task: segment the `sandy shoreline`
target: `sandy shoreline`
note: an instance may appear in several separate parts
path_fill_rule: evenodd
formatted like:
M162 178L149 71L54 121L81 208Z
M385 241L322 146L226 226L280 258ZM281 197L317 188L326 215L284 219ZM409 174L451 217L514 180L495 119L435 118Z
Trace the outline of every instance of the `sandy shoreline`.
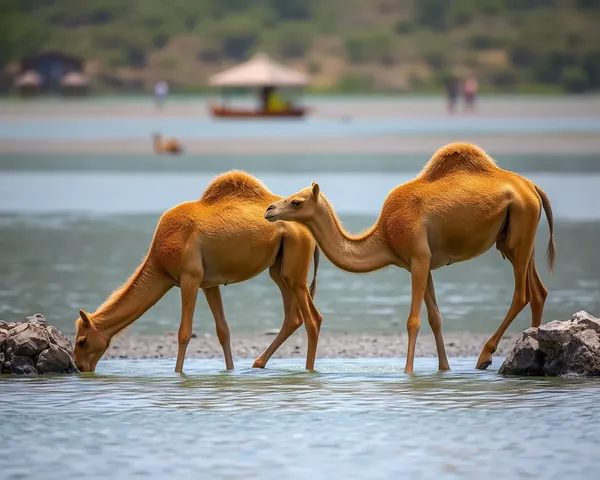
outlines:
M551 134L523 133L473 133L458 135L433 133L379 134L340 137L334 134L326 138L201 138L176 134L188 155L271 154L356 154L405 153L430 154L442 145L456 141L466 141L476 143L493 154L547 153L600 153L600 136L592 133L555 133ZM528 97L509 96L481 97L476 114L459 113L454 116L447 115L443 97L396 97L384 98L307 98L305 103L314 109L309 118L339 121L367 121L391 119L400 122L409 122L413 119L448 122L450 126L454 120L474 119L481 121L501 119L509 123L513 119L574 119L596 121L600 116L600 96ZM171 98L162 111L157 111L149 97L134 99L105 99L98 98L68 101L44 100L28 102L12 101L0 102L0 132L3 125L18 124L27 129L29 121L53 119L58 121L96 118L140 119L169 123L178 119L193 118L204 121L209 118L207 97ZM106 154L115 155L144 154L153 155L150 138L117 138L106 140L91 138L76 138L65 140L28 140L6 137L0 141L0 155L39 154ZM220 120L220 125L227 125L227 120ZM249 104L243 101L239 105Z
M519 136L515 135L463 135L459 136L443 135L414 136L408 137L382 137L305 139L270 139L266 140L242 139L229 140L181 139L185 149L184 155L239 155L262 154L268 155L305 154L419 154L430 155L442 145L457 141L472 142L482 147L492 155L496 154L557 153L600 153L600 136L586 135ZM40 141L4 140L0 141L0 155L27 154L102 154L119 155L144 154L153 155L150 140L132 139L120 139L111 141L93 140L53 141L49 140ZM167 157L171 161L176 162L178 157Z
M316 358L331 358L402 357L406 355L407 343L407 334L380 334L374 333L344 334L321 332ZM127 334L114 338L109 349L103 358L120 359L175 358L177 354L177 336L174 331L163 335L144 336ZM449 332L443 335L448 357L467 357L478 356L484 344L489 338L491 334L462 332ZM271 342L275 336L271 334L232 334L231 343L234 358L256 358ZM223 354L217 338L212 334L199 334L192 339L188 347L186 358L222 358ZM272 358L304 358L306 354L306 339L304 331L298 331L279 348ZM419 333L415 354L420 357L433 357L437 356L433 335L429 332ZM499 345L496 355L505 356L513 347L520 333L510 333L505 335Z

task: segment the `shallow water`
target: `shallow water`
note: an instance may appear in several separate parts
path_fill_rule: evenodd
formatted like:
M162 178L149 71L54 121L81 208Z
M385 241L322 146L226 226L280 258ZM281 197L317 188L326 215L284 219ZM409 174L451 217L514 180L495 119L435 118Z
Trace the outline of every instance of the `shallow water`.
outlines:
M416 359L415 374L412 378L402 373L404 359L319 360L318 373L304 373L301 361L275 359L266 371L251 370L251 361L242 361L235 372L224 372L219 361L187 359L184 377L172 373L174 360L102 361L96 375L8 379L0 378L3 438L8 439L0 450L3 478L97 478L141 476L148 478L283 479L330 478L334 479L409 478L493 478L497 479L538 478L593 478L600 464L597 454L600 379L505 379L493 371L480 372L473 369L475 358L451 359L452 371L440 375L434 359Z
M56 326L70 333L79 307L93 312L106 297L130 275L144 255L161 212L180 202L197 198L215 174L228 169L219 158L207 157L168 168L150 155L143 170L144 157L117 159L95 155L74 158L53 156L0 158L0 318L15 320L41 310ZM575 311L583 308L593 313L600 313L600 260L596 252L600 229L600 158L588 155L566 160L560 156L498 158L502 165L522 173L545 189L552 201L559 253L556 274L548 274L542 260L548 237L546 219L542 217L537 240L538 264L542 279L550 291L543 319L567 318ZM373 224L388 190L416 175L419 157L407 155L390 164L388 156L355 157L355 165L385 162L394 171L331 171L331 167L289 172L280 171L278 157L238 159L278 194L289 194L318 180L350 232L359 231ZM316 304L325 317L324 330L402 332L410 301L410 280L406 271L392 268L365 275L351 275L336 268L322 256ZM512 270L494 249L474 260L438 270L434 274L438 301L445 320L445 330L494 332L506 312L512 296ZM278 290L265 272L252 281L222 288L225 310L234 335L238 332L260 332L281 326L282 308ZM174 289L131 328L136 333L157 333L177 329L179 321L179 292ZM195 329L200 332L214 332L213 320L202 297L197 305ZM518 331L529 326L530 312L526 308L508 331ZM323 156L323 164L343 165L337 156ZM296 165L296 156L286 160Z

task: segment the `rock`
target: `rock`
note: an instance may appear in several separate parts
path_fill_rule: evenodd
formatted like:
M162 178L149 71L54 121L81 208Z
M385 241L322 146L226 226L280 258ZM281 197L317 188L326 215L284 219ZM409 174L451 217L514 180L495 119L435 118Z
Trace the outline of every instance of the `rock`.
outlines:
M564 363L564 370L563 374L588 375L600 375L600 337L594 329L589 329L582 332L579 332L574 335L566 347L564 353L564 358L569 361Z
M57 345L70 352L74 350L71 341L54 326L51 325L46 327L47 332L51 343Z
M27 317L26 322L11 324L3 322L0 332L0 372L16 374L57 373L72 373L78 371L74 363L73 351L72 345L68 338L53 326L48 326L45 318L41 313Z
M55 345L51 345L39 354L35 367L39 373L65 373L71 368L74 363L72 358L67 351Z
M4 321L0 321L0 332L5 331L7 331L9 329L8 326L8 322Z
M28 328L14 335L11 334L6 341L6 350L8 354L9 350L13 355L22 355L34 357L49 346L49 338L46 330L43 326L35 324L30 324Z
M585 328L593 330L600 334L600 320L594 317L588 313L582 310L582 311L577 312L572 316L571 320L577 323L577 324L585 326Z
M26 319L28 323L39 324L45 326L47 325L47 322L44 316L40 313L36 313L36 314L26 317Z
M544 363L544 356L540 350L538 341L532 336L527 336L523 339L518 340L515 347L500 367L499 373L506 375L527 375L538 376L542 375Z
M531 328L525 330L517 341L514 348L500 368L500 373L507 375L540 375L549 376L572 375L600 376L600 321L585 311L578 311L569 320L563 321L555 320L539 327L539 329Z
M586 329L584 326L570 321L563 321L555 320L540 326L538 330L538 341L542 349L552 349L559 348L567 343L576 332Z
M538 328L530 327L522 332L521 340L525 340L525 339L530 337L536 340L537 341L539 341L538 334Z
M31 375L37 373L34 362L29 356L21 355L13 355L9 361L5 363L5 370L9 373L23 375Z

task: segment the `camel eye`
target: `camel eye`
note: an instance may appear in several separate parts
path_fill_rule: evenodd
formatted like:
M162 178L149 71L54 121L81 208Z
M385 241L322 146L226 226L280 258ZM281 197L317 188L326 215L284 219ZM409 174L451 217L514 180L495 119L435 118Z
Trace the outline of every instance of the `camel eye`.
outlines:
M302 203L301 201L297 200L293 200L292 202L291 200L291 204L294 208L298 208Z

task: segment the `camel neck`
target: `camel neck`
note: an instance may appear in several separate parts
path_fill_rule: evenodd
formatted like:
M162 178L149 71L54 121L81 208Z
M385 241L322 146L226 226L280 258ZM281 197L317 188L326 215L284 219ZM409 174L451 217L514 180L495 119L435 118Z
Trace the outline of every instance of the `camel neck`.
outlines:
M173 285L169 283L163 275L159 275L157 271L152 265L150 261L146 258L124 285L113 292L110 296L96 311L92 316L95 325L111 338L136 320L164 296L164 295Z
M306 224L326 256L337 267L352 273L364 273L374 271L394 263L396 259L387 242L384 233L378 220L371 228L359 235L351 235L345 231L329 202L321 195L317 209L317 214Z

